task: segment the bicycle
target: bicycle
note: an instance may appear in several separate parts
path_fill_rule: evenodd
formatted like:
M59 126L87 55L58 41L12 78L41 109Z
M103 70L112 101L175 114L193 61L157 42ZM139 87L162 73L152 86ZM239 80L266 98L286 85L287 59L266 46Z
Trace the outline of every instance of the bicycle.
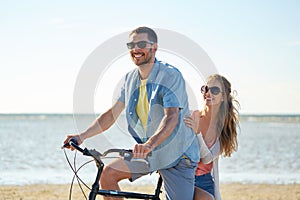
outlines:
M91 188L81 180L77 173L84 165L88 163L88 162L83 165L78 169L72 166L69 160L65 151L64 152L67 160L74 174L70 190L69 199L71 199L72 189L74 178L76 177L78 181L80 188L86 199L87 198L80 184L80 182L90 189L89 200L95 200L97 195L107 196L114 197L119 197L139 199L147 199L160 200L159 194L162 193L161 189L163 180L161 176L159 176L154 194L139 193L114 190L105 190L100 188L99 183L104 166L102 159L106 157L109 153L118 153L122 157L127 160L131 160L133 155L132 150L120 149L109 149L103 153L101 153L94 149L89 149L85 148L83 149L78 145L77 140L71 139L69 143L65 144L62 148L64 149L65 147L70 146L74 147L77 151L81 152L83 155L92 157L96 163L97 171L95 180Z

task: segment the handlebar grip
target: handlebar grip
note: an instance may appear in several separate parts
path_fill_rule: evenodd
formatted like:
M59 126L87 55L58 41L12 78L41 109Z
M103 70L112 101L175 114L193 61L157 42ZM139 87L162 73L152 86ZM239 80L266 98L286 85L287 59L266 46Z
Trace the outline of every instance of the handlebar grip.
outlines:
M73 146L73 144L77 145L78 147L78 143L76 139L75 138L71 138L69 142L69 145Z
M76 139L72 138L71 138L69 142L63 145L63 148L69 147L74 145L71 144L74 144L78 146L78 143Z

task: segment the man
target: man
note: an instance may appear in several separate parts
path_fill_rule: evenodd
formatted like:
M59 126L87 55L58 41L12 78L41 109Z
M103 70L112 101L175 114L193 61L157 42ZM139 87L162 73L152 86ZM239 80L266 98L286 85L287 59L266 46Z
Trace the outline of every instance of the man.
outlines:
M158 170L164 181L164 187L166 191L166 198L173 200L193 199L195 170L197 163L200 159L199 146L194 133L183 122L183 118L189 113L188 100L184 80L180 72L172 66L160 62L156 60L155 55L158 47L157 42L157 35L153 30L147 27L139 27L131 32L129 36L130 42L126 44L130 51L131 58L137 68L127 74L117 102L107 111L99 116L91 126L79 135L68 135L65 144L73 137L81 144L86 139L103 132L112 126L122 111L126 108L126 119L128 123L128 130L137 142L133 150L134 153L132 161L128 161L119 159L109 164L104 168L100 182L103 189L116 190L120 190L118 184L119 180L128 179L132 181L144 175L152 172ZM147 159L148 162L139 162L140 158ZM151 157L147 155L151 152ZM105 199L114 199L106 197Z

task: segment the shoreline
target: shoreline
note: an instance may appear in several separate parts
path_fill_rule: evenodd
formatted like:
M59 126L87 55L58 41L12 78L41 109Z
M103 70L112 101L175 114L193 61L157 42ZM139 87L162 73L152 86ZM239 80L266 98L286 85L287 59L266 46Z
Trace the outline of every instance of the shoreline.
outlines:
M278 200L287 199L300 200L300 184L289 184L285 185L281 184L257 184L228 183L220 185L221 195L223 200L258 200L262 199L267 200ZM0 186L0 200L13 200L17 199L24 200L30 199L31 200L45 199L52 200L64 200L69 198L69 194L70 184L33 184L35 185L12 186L8 186L4 185ZM136 185L122 184L121 186L122 190L127 191L147 193L154 193L155 187L154 185ZM72 195L72 199L75 200L84 199L78 186L74 184L74 189ZM163 194L161 199L164 199Z

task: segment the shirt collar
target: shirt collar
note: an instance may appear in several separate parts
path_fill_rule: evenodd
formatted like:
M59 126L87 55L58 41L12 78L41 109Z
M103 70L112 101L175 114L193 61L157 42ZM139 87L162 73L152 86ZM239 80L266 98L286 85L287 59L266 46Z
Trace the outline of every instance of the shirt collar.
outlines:
M153 83L155 80L159 71L159 69L160 61L159 61L155 58L154 64L152 69L148 78L148 82L149 82Z

